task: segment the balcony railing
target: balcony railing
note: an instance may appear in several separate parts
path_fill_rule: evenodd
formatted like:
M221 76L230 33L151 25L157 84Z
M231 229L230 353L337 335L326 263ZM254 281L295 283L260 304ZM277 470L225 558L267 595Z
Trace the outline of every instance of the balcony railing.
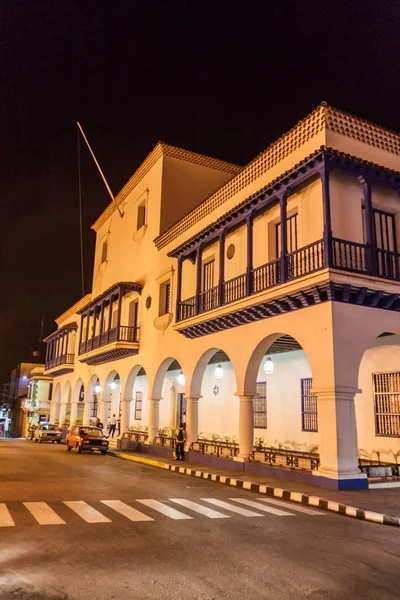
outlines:
M138 336L139 328L134 326L120 326L119 329L115 327L93 337L79 344L79 355L81 355L115 342L127 342L134 343L138 342Z
M59 356L46 361L45 365L45 369L47 370L56 367L64 365L73 365L74 363L74 354L63 354Z
M212 288L199 294L197 310L196 296L186 299L179 303L178 321L182 321L224 305L237 301L247 296L264 291L281 283L281 259L276 259L259 267L254 268L250 273L245 273L222 283L222 298L220 298L218 286ZM337 238L332 238L332 257L330 267L348 272L373 275L390 280L400 281L400 253L379 249L376 253L376 273L372 273L372 260L371 249L367 245ZM322 269L326 264L324 241L319 240L287 255L285 262L287 271L285 280L290 281Z

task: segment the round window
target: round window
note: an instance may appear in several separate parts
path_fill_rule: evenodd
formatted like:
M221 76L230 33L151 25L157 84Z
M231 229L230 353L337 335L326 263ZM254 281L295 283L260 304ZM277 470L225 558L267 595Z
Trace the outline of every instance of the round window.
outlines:
M228 259L232 259L235 253L235 246L234 244L230 244L227 249L227 257Z

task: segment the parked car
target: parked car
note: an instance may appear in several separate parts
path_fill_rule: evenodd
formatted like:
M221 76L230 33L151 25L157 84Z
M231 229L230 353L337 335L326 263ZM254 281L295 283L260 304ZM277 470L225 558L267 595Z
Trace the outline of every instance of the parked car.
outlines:
M92 426L77 426L73 426L66 437L66 441L67 451L71 451L72 448L75 448L79 455L83 451L92 451L99 450L102 454L106 454L108 447L108 439L105 437L101 428Z
M43 423L38 426L34 432L34 439L36 443L49 442L56 443L60 444L62 440L62 434L58 426L54 424L47 423Z

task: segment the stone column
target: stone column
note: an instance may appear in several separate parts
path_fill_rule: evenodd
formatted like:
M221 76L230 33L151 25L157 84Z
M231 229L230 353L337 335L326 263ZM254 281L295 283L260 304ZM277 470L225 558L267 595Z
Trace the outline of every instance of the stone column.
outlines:
M178 426L178 413L177 396L176 389L175 385L172 385L169 390L170 394L170 427L174 432Z
M149 398L149 412L148 435L148 443L152 444L155 438L158 434L159 424L159 408L160 398Z
M60 408L59 421L60 427L65 421L66 417L66 413L67 405L65 402L61 402L60 404Z
M253 395L239 395L240 404L239 407L239 454L236 459L243 462L247 462L249 459L249 453L253 450L254 440L254 423L253 400Z
M90 415L91 411L90 402L86 399L85 398L84 404L83 421L83 425L88 426L90 423Z
M187 448L189 448L190 443L197 441L198 435L198 409L199 397L187 397L186 422L186 436Z
M57 411L57 405L58 403L56 401L52 400L50 404L50 423L54 423L56 419Z
M76 401L71 401L70 423L70 427L71 426L76 424L78 408L78 402Z
M361 392L355 388L335 387L329 388L312 389L318 398L318 420L320 467L313 474L318 477L323 477L333 481L331 486L340 489L356 489L368 487L366 475L361 473L358 467L358 445L354 397L356 393ZM324 484L329 485L329 481Z
M105 431L107 427L109 420L111 404L110 401L106 401L102 400L104 401L99 401L99 416L100 420L103 424Z
M124 398L121 402L121 436L128 430L130 423L130 414L132 398Z

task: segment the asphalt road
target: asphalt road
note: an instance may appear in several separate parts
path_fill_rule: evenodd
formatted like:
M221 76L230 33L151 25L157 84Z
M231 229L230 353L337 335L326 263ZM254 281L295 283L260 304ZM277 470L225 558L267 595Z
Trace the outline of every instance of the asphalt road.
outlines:
M328 513L301 513L290 503L280 506L265 502L256 494L98 454L67 453L65 446L42 444L19 440L2 440L0 447L0 600L86 600L177 599L181 600L266 599L398 600L400 596L400 530L359 521ZM233 509L250 510L254 515L239 514ZM246 505L243 501L256 502L257 507ZM270 509L288 514L271 514Z

